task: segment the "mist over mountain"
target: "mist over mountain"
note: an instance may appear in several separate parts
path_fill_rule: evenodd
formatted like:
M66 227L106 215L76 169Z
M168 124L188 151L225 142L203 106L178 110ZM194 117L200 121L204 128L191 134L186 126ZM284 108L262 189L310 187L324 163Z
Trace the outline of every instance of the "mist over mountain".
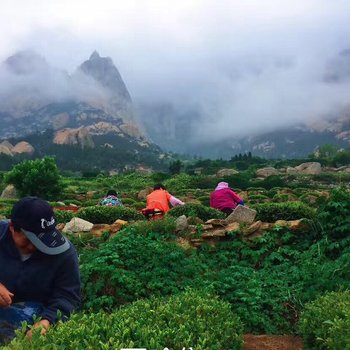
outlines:
M223 85L205 88L207 100L203 99L201 103L180 106L175 103L145 105L139 107L145 127L151 138L163 148L194 155L217 158L229 158L235 154L249 152L261 156L273 158L286 157L294 158L304 157L311 153L324 143L331 143L341 147L349 147L350 121L350 50L344 50L328 59L323 58L318 61L312 59L307 63L285 59L281 60L271 57L271 64L259 60L250 65L248 63L243 67L234 67Z

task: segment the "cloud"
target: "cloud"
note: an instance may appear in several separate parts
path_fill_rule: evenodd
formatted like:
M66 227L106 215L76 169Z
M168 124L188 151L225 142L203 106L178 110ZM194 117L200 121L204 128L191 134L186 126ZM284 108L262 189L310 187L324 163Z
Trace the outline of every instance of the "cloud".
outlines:
M250 134L311 119L319 115L334 114L348 103L349 82L345 81L336 84L326 83L323 78L329 63L341 51L350 47L348 32L350 20L350 2L343 0L255 0L249 1L229 0L215 1L211 0L151 1L63 0L58 2L39 0L14 0L3 5L0 17L0 38L2 43L0 58L4 59L18 49L32 49L45 56L50 64L71 72L96 49L104 56L110 56L118 68L135 102L153 104L168 102L176 109L200 111L189 123L195 125L193 137L198 140Z

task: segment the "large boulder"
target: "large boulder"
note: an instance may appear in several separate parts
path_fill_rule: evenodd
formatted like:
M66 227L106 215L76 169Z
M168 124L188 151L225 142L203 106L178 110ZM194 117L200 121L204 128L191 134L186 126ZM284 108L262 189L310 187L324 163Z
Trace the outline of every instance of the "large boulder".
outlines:
M234 210L225 220L229 223L235 222L240 223L252 224L253 223L257 213L257 211L253 209L251 209L245 206L239 205L234 209Z
M266 178L267 177L275 175L279 175L279 171L273 167L267 167L259 169L256 172L256 177Z
M180 215L176 220L176 227L175 231L178 232L182 232L188 229L189 225L187 218L185 215Z
M305 162L307 163L303 163L298 166L295 167L295 169L299 172L297 173L314 175L316 174L320 174L322 170L321 164L317 162Z
M224 168L225 169L220 169L218 172L217 170L216 177L221 178L227 176L231 176L239 173L238 171L234 169L230 169Z
M5 199L14 199L18 198L16 190L14 186L10 184L2 191L0 198Z
M146 189L139 191L139 192L137 196L138 199L141 200L146 200L148 194L150 194L153 190L153 188L151 187L147 187Z
M71 219L71 221L66 224L62 231L63 232L71 232L75 233L82 232L88 232L93 228L94 224L88 221L84 220L80 218L75 217Z

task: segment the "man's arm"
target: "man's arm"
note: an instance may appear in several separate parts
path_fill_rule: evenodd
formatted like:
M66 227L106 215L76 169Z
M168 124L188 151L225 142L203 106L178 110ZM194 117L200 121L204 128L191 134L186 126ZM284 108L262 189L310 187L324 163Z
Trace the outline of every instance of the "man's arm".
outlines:
M78 260L76 252L73 246L73 249L67 257L56 274L52 294L47 303L45 303L42 315L42 320L48 320L50 324L56 323L58 320L58 311L63 317L68 317L73 310L79 307L80 303L80 278Z
M9 291L1 282L0 285L0 307L6 307L12 304L12 299L14 296L14 294Z

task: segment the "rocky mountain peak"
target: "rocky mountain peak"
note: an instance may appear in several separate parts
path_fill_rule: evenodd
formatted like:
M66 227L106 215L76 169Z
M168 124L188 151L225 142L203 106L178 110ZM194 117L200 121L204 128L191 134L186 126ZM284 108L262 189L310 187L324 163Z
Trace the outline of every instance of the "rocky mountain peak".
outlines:
M38 54L32 51L21 51L7 58L5 62L5 66L11 71L16 74L21 75L33 74L33 73L44 70L49 68L48 64L44 58Z
M130 95L120 74L118 70L110 57L101 57L96 50L94 51L88 60L84 62L80 65L79 69L86 74L92 77L96 80L103 86L114 92L116 92L121 96L131 101Z

